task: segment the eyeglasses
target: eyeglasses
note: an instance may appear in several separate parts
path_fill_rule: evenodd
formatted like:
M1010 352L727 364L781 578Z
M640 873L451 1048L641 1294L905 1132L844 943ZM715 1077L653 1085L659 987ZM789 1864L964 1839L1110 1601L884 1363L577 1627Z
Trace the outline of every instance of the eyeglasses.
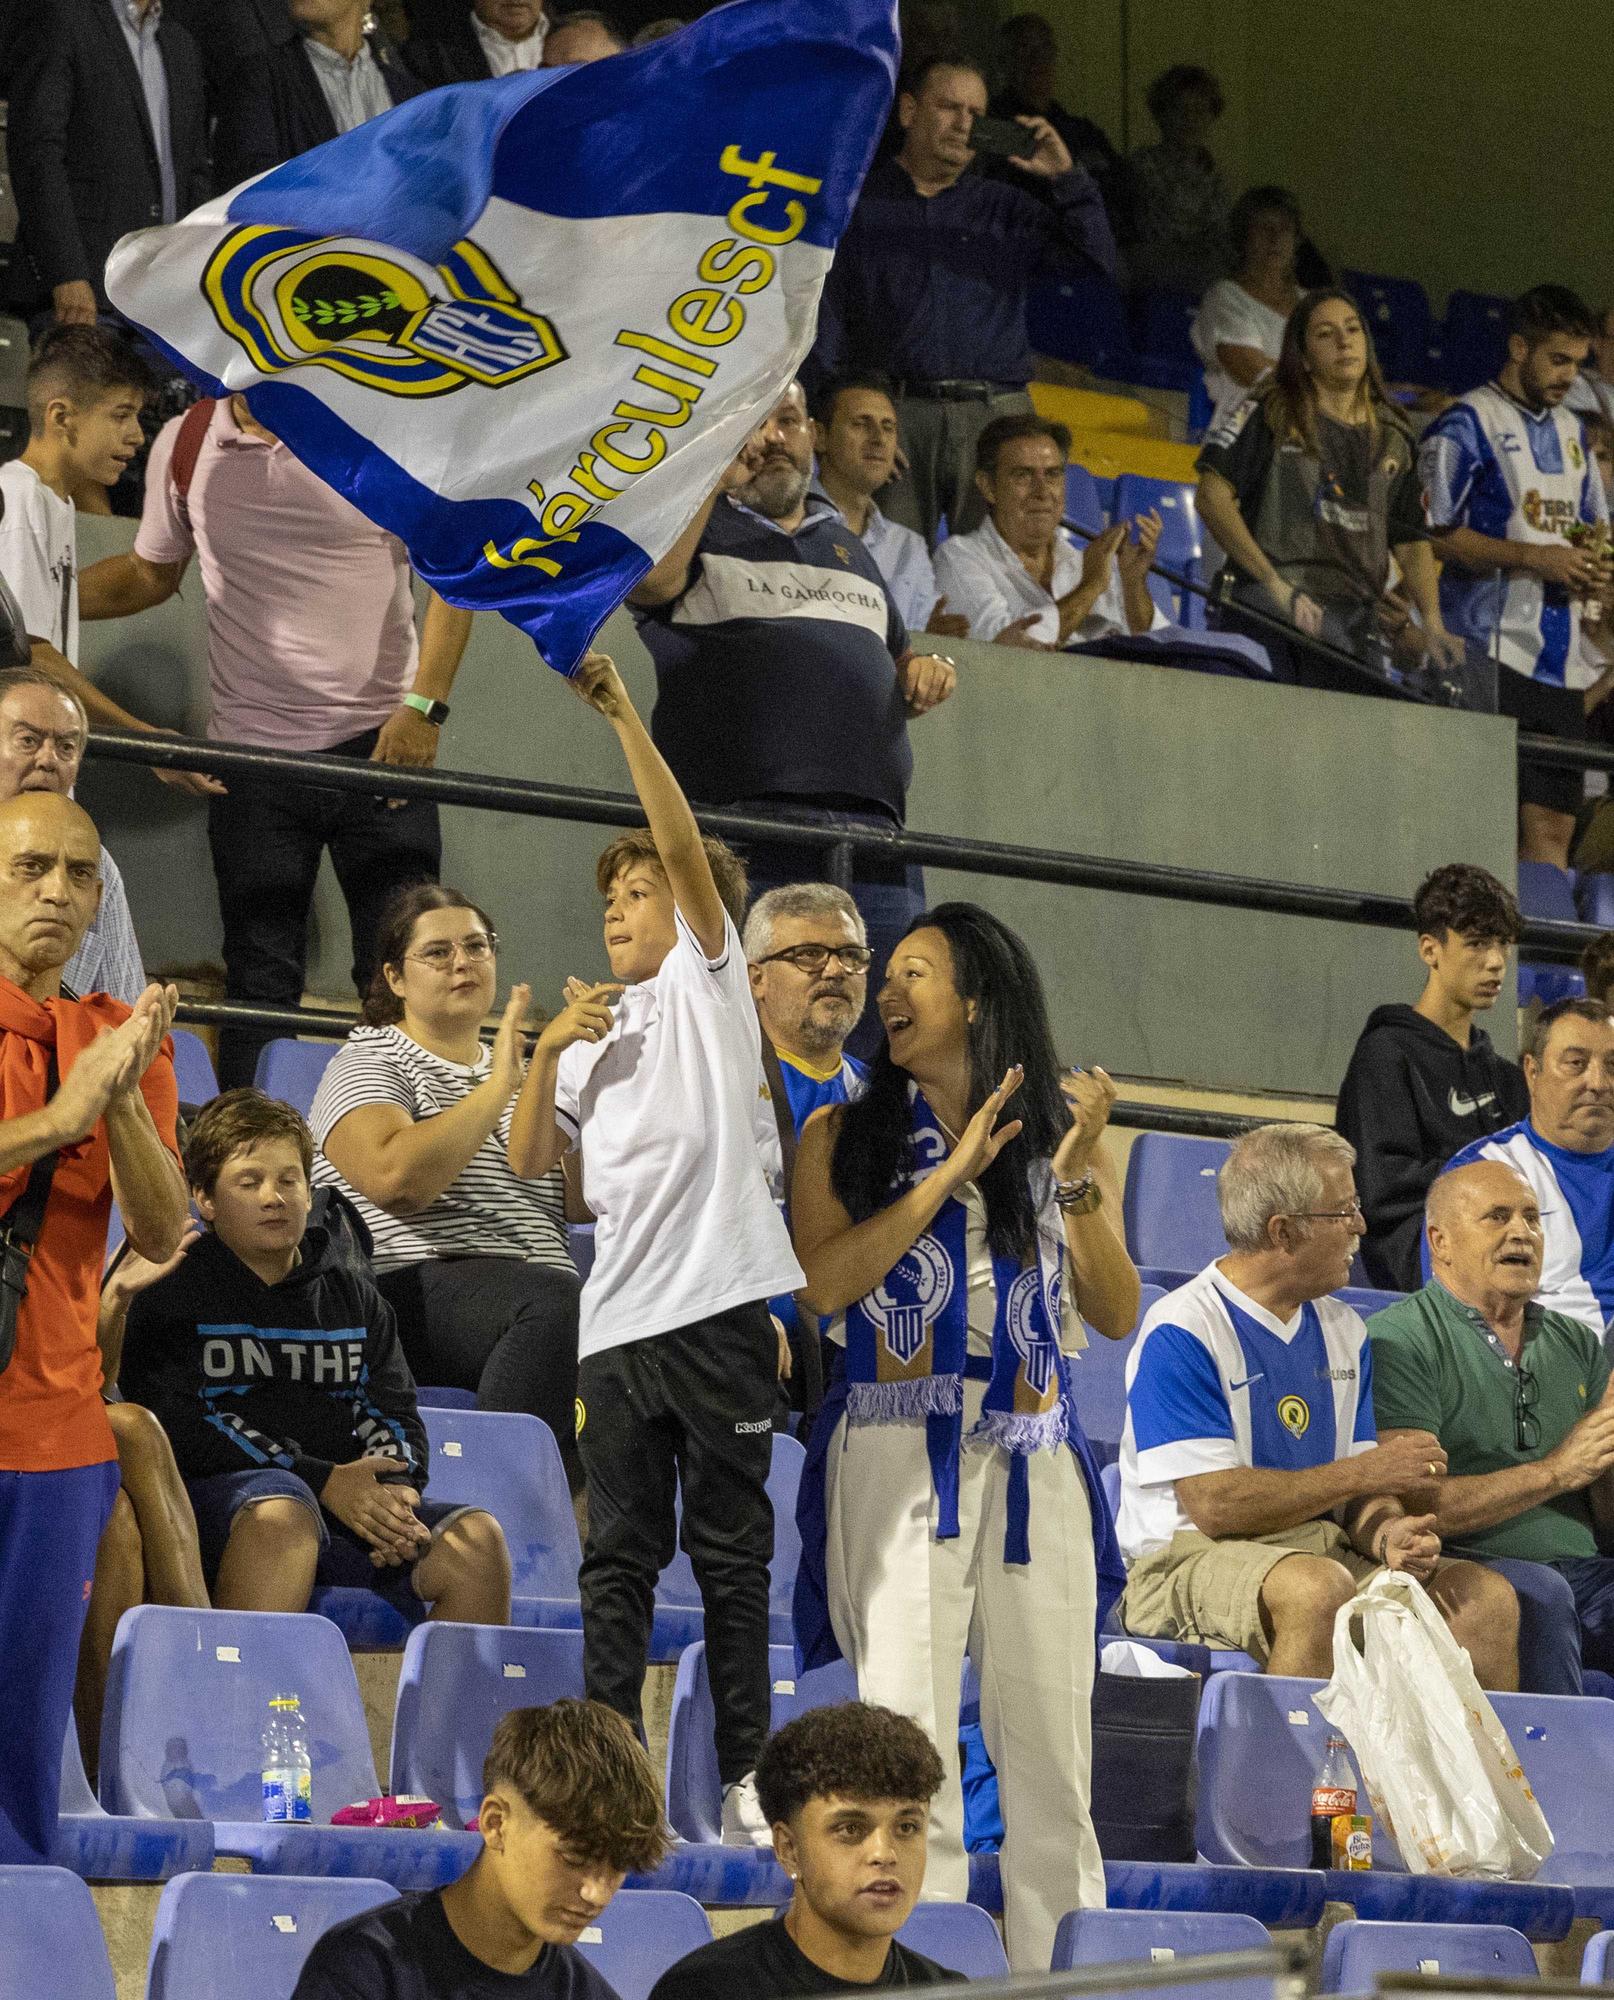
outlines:
M857 974L866 971L872 961L873 952L865 945L828 946L820 944L805 943L769 954L755 963L764 964L780 961L788 962L807 975L816 976L825 970L830 959L834 957L847 972Z
M404 955L406 960L412 959L437 972L445 972L451 969L457 955L463 955L468 964L477 965L487 963L496 955L498 947L497 933L489 932L476 934L453 943L445 942L435 943Z
M1522 1354L1516 1364L1515 1402L1514 1407L1516 1448L1521 1451L1533 1451L1540 1442L1540 1425L1534 1411L1539 1400L1539 1383L1526 1367Z
M1292 1219L1312 1219L1346 1221L1365 1221L1364 1212L1359 1202L1354 1202L1345 1208L1329 1211L1295 1211L1289 1212Z

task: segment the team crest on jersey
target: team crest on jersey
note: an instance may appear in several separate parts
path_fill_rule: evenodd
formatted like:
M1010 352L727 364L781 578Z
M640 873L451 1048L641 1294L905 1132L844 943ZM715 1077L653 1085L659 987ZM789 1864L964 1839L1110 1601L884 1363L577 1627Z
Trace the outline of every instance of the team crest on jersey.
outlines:
M567 351L550 320L525 305L487 253L464 239L435 267L387 246L352 237L316 236L276 226L244 225L227 232L205 268L201 288L221 327L238 343L259 373L270 375L309 365L328 368L363 386L400 397L429 397L453 392L473 383L498 389L566 359Z
M1585 463L1585 459L1580 443L1576 440L1571 439L1568 448L1570 461L1576 471L1583 471Z
M849 565L851 560L849 549L838 543L832 545L834 553L843 564Z
M1311 1414L1308 1403L1303 1397L1296 1395L1286 1395L1280 1399L1277 1405L1277 1414L1284 1426L1297 1438L1303 1437L1309 1429Z
M865 1314L881 1330L883 1348L905 1369L924 1348L930 1328L947 1305L954 1284L950 1262L940 1244L929 1235L921 1236L891 1270L884 1281L862 1303Z

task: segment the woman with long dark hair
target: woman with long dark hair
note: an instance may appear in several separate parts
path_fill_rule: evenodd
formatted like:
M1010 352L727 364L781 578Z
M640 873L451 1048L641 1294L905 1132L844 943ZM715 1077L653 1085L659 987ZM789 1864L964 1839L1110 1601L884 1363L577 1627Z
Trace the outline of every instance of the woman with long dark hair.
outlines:
M361 1021L326 1069L309 1115L318 1150L313 1182L338 1187L360 1210L373 1236L377 1283L395 1312L406 1357L417 1381L473 1390L481 1408L536 1414L553 1429L574 1489L580 1480L574 1439L580 1281L568 1249L561 1170L530 1179L517 1173L509 1157L510 1127L527 1075L520 1034L530 989L514 985L491 1047L478 1033L495 1002L498 938L488 915L459 891L427 881L403 889L382 914L375 972ZM583 1034L586 1006L570 1005L543 1030L557 1049Z
M1222 615L1229 627L1248 631L1277 655L1270 630L1237 617L1240 601L1288 617L1303 634L1326 638L1373 665L1385 638L1405 621L1403 612L1389 600L1392 552L1419 620L1422 648L1443 665L1461 662L1464 648L1444 630L1411 430L1386 389L1368 326L1348 292L1328 286L1305 294L1289 317L1271 382L1213 430L1199 456L1199 515L1226 555L1233 599ZM1307 677L1299 662L1273 661L1292 677Z
M1118 1184L1102 1145L1115 1087L1102 1071L1059 1074L1040 977L1022 940L980 907L950 902L925 915L893 952L877 1002L886 1035L861 1100L817 1114L804 1130L794 1181L792 1222L810 1304L830 1316L838 1357L802 1485L803 1572L797 1599L797 1637L809 1665L844 1654L856 1669L861 1698L909 1713L929 1730L949 1775L931 1810L930 1891L962 1900L968 1887L956 1735L965 1651L981 1675L983 1736L997 1769L1006 1830L1002 1864L1009 1950L1016 1967L1046 1966L1062 1912L1104 1902L1103 1868L1089 1813L1090 1707L1097 1624L1122 1584L1114 1531L1075 1410L1068 1358L1084 1347L1083 1316L1104 1336L1121 1339L1134 1327L1140 1287L1122 1238Z

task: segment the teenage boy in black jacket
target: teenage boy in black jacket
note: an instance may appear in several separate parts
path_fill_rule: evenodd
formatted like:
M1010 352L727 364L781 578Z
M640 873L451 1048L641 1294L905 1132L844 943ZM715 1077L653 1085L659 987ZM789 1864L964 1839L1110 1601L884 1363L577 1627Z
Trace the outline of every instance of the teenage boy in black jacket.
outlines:
M1477 866L1450 863L1427 876L1413 900L1419 955L1428 975L1417 1005L1395 1004L1374 1009L1359 1039L1337 1100L1336 1126L1357 1151L1356 1181L1366 1225L1360 1253L1373 1285L1408 1292L1421 1288L1420 1247L1426 1192L1445 1163L1463 1147L1528 1115L1525 1079L1517 1064L1499 1054L1473 1017L1496 1003L1520 924L1516 900L1497 878Z
M424 1600L437 1620L502 1624L509 1618L510 1561L499 1524L487 1513L426 1502L427 1443L391 1309L321 1226L308 1226L313 1138L296 1110L248 1088L218 1096L197 1118L186 1151L186 1169L196 1207L208 1227L177 1269L134 1299L125 1336L120 1382L128 1396L152 1409L167 1430L195 1510L204 1565L217 1607L302 1612L316 1583L372 1588L410 1613Z

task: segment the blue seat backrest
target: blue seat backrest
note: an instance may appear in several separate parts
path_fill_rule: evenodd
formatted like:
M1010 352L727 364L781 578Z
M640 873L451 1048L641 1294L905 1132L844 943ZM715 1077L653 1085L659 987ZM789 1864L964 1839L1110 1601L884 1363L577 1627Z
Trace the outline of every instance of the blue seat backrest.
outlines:
M1271 1936L1253 1916L1238 1913L1123 1909L1073 1911L1062 1918L1056 1933L1051 1969L1060 1971L1086 1965L1140 1961L1158 1963L1170 1957L1189 1957L1272 1948ZM1220 1980L1197 1987L1189 1983L1153 1989L1173 2000L1270 2000L1275 1986L1271 1978L1243 1980Z
M0 1866L0 1992L34 2000L58 1995L76 2000L115 2000L115 1983L96 1908L87 1884L66 1869L46 1866Z
M1095 275L1067 277L1033 286L1027 297L1027 327L1032 346L1040 352L1097 369L1125 364L1133 355L1122 292L1112 279Z
M1146 1285L1141 1288L1138 1317L1132 1333L1118 1341L1109 1340L1088 1327L1086 1348L1070 1364L1072 1393L1084 1431L1105 1458L1112 1459L1117 1452L1124 1427L1126 1405L1125 1368L1136 1337L1136 1329L1152 1306L1165 1294L1158 1286Z
M1334 1297L1354 1310L1365 1320L1374 1314L1400 1302L1406 1295L1399 1292L1382 1290L1369 1287L1349 1286L1336 1291Z
M1520 860L1517 865L1518 899L1525 918L1575 923L1582 920L1576 902L1577 878L1574 871L1562 869L1551 863Z
M252 2000L290 2000L308 1953L324 1931L398 1897L394 1887L377 1879L189 1873L166 1883L159 1903L151 1943L146 2000L212 2000L224 1994L250 1995Z
M334 1042L308 1042L283 1038L269 1042L260 1053L255 1074L255 1085L271 1097L291 1103L306 1119L325 1071L340 1045Z
M1113 502L1113 518L1130 520L1152 509L1158 511L1163 525L1154 560L1196 582L1203 582L1202 537L1197 508L1197 490L1192 484L1128 473L1116 479ZM1203 601L1186 590L1176 588L1162 575L1150 575L1149 588L1165 615L1178 624L1191 625Z
M1576 887L1576 903L1581 920L1604 929L1614 929L1614 876L1602 870L1589 870L1579 875Z
M1349 270L1341 274L1344 287L1353 296L1371 332L1382 372L1390 381L1420 381L1428 379L1433 325L1427 294L1417 280Z
M1340 1922L1328 1933L1319 1984L1321 1994L1369 1992L1380 1974L1419 1973L1485 1980L1537 1977L1537 1967L1532 1944L1515 1928L1493 1924L1397 1922L1352 1920Z
M678 1961L713 1940L710 1922L700 1904L689 1896L672 1890L620 1890L597 1922L584 1930L576 1946L621 2000L645 2000L658 1979Z
M1107 520L1104 496L1099 482L1087 467L1073 462L1067 465L1065 476L1066 495L1065 508L1066 517L1078 528L1090 535L1101 532Z
M1505 360L1510 300L1500 296L1457 290L1449 294L1442 335L1446 385L1461 394L1491 379Z
M430 1447L427 1493L433 1501L481 1507L498 1518L510 1548L514 1596L576 1599L581 1555L575 1515L554 1435L538 1418L523 1413L427 1408L420 1411Z
M770 1609L787 1614L791 1608L801 1551L800 1533L796 1521L796 1501L806 1451L801 1443L786 1434L776 1433L772 1440L772 1456L767 1486L774 1513L774 1546L770 1569ZM668 1605L696 1606L702 1602L690 1558L680 1545L657 1583L657 1600Z
M666 1772L667 1807L670 1823L688 1841L713 1841L719 1837L721 1790L713 1732L715 1723L704 1640L687 1647L678 1662L669 1726ZM793 1647L772 1644L769 1649L770 1730L775 1731L811 1708L857 1699L856 1679L845 1660L797 1677Z
M439 1802L446 1826L464 1829L478 1816L482 1795L481 1772L495 1726L508 1711L584 1696L582 1632L429 1622L414 1629L405 1647L397 1691L390 1761L391 1789L398 1794L423 1795Z
M219 1088L211 1057L204 1042L193 1032L177 1027L172 1030L174 1061L179 1099L182 1104L204 1106L218 1095Z
M1009 1974L1008 1960L997 1925L988 1911L974 1903L920 1902L896 1935L899 1942L945 1969L963 1974L970 1980L1001 1979Z
M101 1798L108 1811L147 1817L259 1821L262 1813L261 1738L273 1695L300 1696L313 1767L313 1820L328 1823L335 1810L379 1793L360 1691L345 1640L333 1622L313 1614L251 1613L142 1606L125 1613L118 1626L110 1664L101 1745Z
M1150 288L1137 295L1134 302L1134 321L1139 352L1152 358L1180 364L1193 368L1199 366L1199 357L1193 345L1191 334L1192 324L1198 310L1199 300L1195 293L1164 288Z
M1128 1159L1123 1206L1127 1244L1136 1263L1195 1273L1227 1250L1216 1196L1216 1174L1231 1148L1228 1141L1146 1132L1135 1139Z

